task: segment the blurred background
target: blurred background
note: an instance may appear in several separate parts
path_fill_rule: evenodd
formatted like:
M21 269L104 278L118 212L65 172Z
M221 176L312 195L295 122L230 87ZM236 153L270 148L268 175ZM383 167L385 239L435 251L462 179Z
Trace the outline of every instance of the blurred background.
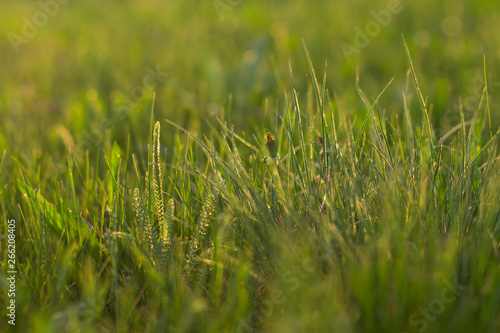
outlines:
M325 60L329 61L327 86L330 94L347 114L362 116L367 113L355 89L356 67L359 71L361 88L373 101L390 80L395 80L381 98L381 105L389 116L403 113L402 92L405 88L408 65L401 34L406 37L423 95L427 97L438 138L459 122L458 102L461 95L466 119L471 119L479 103L484 86L483 54L486 61L492 116L495 130L500 122L496 107L500 90L499 64L500 54L500 4L493 0L465 1L396 0L384 1L256 1L244 0L188 1L125 0L93 1L42 0L38 1L3 0L0 6L0 149L19 156L20 163L65 165L69 152L93 152L115 140L124 148L130 135L132 149L143 149L148 140L153 91L156 95L154 110L156 119L169 118L196 133L207 131L206 119L218 117L235 125L235 132L247 132L266 125L266 118L283 109L285 89L289 89L288 62L292 64L296 88L302 98L311 91L308 67L301 39L307 43L318 77L322 76ZM421 116L417 100L412 98L412 115L417 122Z

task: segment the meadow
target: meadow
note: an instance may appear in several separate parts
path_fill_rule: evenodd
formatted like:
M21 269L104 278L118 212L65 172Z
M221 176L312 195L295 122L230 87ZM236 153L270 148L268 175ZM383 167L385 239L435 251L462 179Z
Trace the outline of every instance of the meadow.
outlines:
M4 0L0 6L0 245L1 332L500 332L500 115L498 108L500 57L500 4L492 0L468 1L393 0L325 2L225 0L203 1L132 1Z

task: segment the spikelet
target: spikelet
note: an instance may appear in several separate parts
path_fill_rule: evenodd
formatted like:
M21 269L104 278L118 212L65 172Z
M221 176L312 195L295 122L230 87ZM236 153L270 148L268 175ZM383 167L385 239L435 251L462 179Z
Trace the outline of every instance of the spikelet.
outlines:
M156 122L154 127L153 138L153 184L156 210L158 217L158 221L159 225L164 225L165 221L165 215L163 199L162 184L162 175L160 153L161 152L160 145L160 122Z
M206 236L207 230L212 220L213 215L215 208L215 207L214 203L215 199L213 194L209 194L211 195L208 195L205 201L201 215L197 226L200 239L204 239Z
M145 178L145 182L146 186L143 204L145 220L144 229L145 233L144 234L144 239L147 245L148 254L152 259L150 260L154 261L154 253L152 252L154 247L154 231L155 227L152 219L150 214L146 215L146 213L151 211L151 207L152 203L151 204L150 185L151 181L150 173L146 171Z
M143 249L148 259L153 266L155 262L153 254L151 250L153 245L152 240L152 228L151 221L148 219L140 193L138 188L135 188L133 194L133 205L136 216L135 218L136 224L136 238L138 242L139 247Z
M199 269L199 260L196 260L197 254L200 248L200 245L206 237L208 229L212 221L213 216L215 209L215 196L212 194L208 194L206 198L198 221L196 227L194 234L192 236L187 255L188 271L192 276L195 282L195 285L201 283L205 275L199 276L199 272L206 273L206 269Z
M164 267L166 263L162 258L163 257L164 247L169 245L168 238L168 229L165 217L164 203L163 202L161 160L160 155L161 151L160 144L160 122L158 121L154 124L153 137L153 147L152 151L153 169L153 187L156 211L156 214L158 218L157 228L153 228L153 243L155 256L160 266ZM160 240L164 238L167 240L167 244L163 244Z
M135 212L136 238L137 239L142 242L144 240L146 223L144 209L138 188L135 188L133 192L133 207Z
M173 267L173 252L171 248L171 235L173 228L173 223L175 203L173 199L170 199L165 211L162 186L162 178L160 138L160 122L156 122L154 127L153 134L152 160L151 173L146 172L145 180L146 188L144 192L144 198L142 198L139 189L136 188L133 193L133 204L136 216L136 238L140 247L143 249L155 270L160 271ZM151 211L155 213L151 215L147 213Z
M167 268L171 269L173 265L173 255L170 249L171 242L169 237L170 237L171 232L173 224L173 220L175 205L174 199L170 199L167 204L165 216L164 224L160 225L161 235L160 243L161 249L161 258L158 259L162 268Z

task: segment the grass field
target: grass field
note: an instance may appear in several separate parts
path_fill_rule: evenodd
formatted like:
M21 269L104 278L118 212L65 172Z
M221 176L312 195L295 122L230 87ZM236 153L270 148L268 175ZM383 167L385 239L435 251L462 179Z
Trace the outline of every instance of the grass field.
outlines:
M500 5L495 1L420 1L326 2L217 0L213 1L74 1L60 0L24 1L4 0L0 10L0 246L1 332L500 332L500 114L498 110L500 55Z

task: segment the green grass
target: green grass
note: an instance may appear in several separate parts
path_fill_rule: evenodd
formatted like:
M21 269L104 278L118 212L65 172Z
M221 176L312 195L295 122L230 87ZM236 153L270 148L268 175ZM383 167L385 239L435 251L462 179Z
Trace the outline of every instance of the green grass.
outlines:
M60 13L25 47L32 52L52 44L35 65L26 52L5 58L24 65L20 68L0 65L10 75L2 82L0 124L0 236L1 331L24 332L495 332L500 331L500 175L498 115L495 107L496 83L489 75L497 70L496 59L488 54L472 61L470 42L485 33L477 18L494 19L489 1L459 5L421 3L434 9L426 16L436 29L443 23L433 16L460 17L465 10L472 16L463 20L463 39L447 38L445 47L432 37L429 49L442 57L429 60L413 39L425 11L414 3L403 4L403 11L349 63L330 48L329 33L318 28L319 18L344 16L365 24L370 11L351 5L303 5L297 2L264 6L263 2L241 2L220 21L211 2L197 5L146 3L69 4L60 11L82 12L79 19ZM16 327L8 324L8 225L8 220L16 219ZM10 3L9 12L21 17L37 9L34 2ZM454 47L461 64L435 74ZM155 87L141 86L146 75L160 63L160 78ZM294 24L284 23L287 13L296 21L312 24L303 28L304 42L299 38ZM103 34L85 52L90 27ZM478 87L462 90L472 73L480 73ZM20 30L12 20L0 20L0 31ZM124 31L115 35L107 27L122 26ZM446 107L452 108L456 118L446 118ZM323 53L331 53L336 61L324 61ZM337 41L350 41L350 34L335 37ZM190 11L197 9L202 17L194 18ZM169 45L179 45L178 53L170 51ZM171 31L170 40L163 38L163 31ZM374 11L388 5L376 2ZM133 93L138 86L143 91L140 96ZM206 40L207 33L220 38ZM0 51L10 46L2 41ZM455 98L455 88L464 98ZM342 24L332 19L333 28Z
M463 125L444 142L435 140L431 123L413 124L408 108L404 119L385 117L378 101L369 101L359 87L359 92L367 107L361 131L356 129L324 88L310 68L314 94L305 113L295 90L287 92L288 103L277 112L276 139L279 154L272 159L265 144L263 131L244 138L226 124L213 125L211 138L199 138L171 121L156 121L148 156L138 156L115 144L104 156L107 168L75 164L70 160L65 178L48 195L29 185L28 178L17 183L26 200L19 202L21 217L18 221L18 311L19 325L37 331L105 330L155 331L175 328L180 331L362 331L416 331L427 326L429 331L468 331L474 328L484 331L499 329L498 311L500 272L498 264L499 226L498 132L482 144L481 132L488 128L487 107L479 108L471 127ZM173 156L166 162L160 134L177 131ZM413 89L410 73L404 99L411 99ZM82 216L94 226L95 234L83 223ZM320 132L323 145L314 142Z

